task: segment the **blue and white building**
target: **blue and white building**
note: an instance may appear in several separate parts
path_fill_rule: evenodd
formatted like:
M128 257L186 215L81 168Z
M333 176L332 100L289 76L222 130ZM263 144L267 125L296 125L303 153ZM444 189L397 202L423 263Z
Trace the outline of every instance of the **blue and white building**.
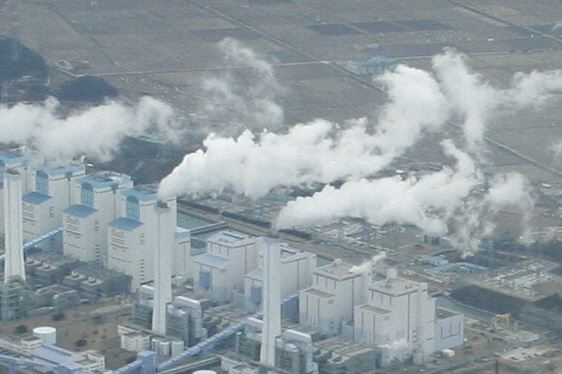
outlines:
M177 228L177 206L175 196L163 202L173 211L171 222L168 228L168 235L173 237L174 248L170 251L173 255L168 259L155 259L155 252L157 247L158 221L157 207L159 202L156 193L151 189L143 187L137 187L124 191L120 195L119 213L116 219L109 223L107 235L108 245L108 259L107 263L109 268L132 276L131 290L136 290L140 285L154 280L155 261L170 261L171 275L185 275L188 271L188 259L190 247L190 236L189 231Z
M90 175L76 179L73 188L72 195L73 205L63 211L63 251L65 255L84 261L97 261L107 264L107 225L117 218L122 191L130 189L134 186L131 178L127 175L111 172L101 172L96 174Z
M23 196L23 231L24 241L28 241L36 238L62 226L62 212L74 202L72 198L74 186L76 179L85 176L85 166L81 163L58 167L42 166L30 172L30 191Z

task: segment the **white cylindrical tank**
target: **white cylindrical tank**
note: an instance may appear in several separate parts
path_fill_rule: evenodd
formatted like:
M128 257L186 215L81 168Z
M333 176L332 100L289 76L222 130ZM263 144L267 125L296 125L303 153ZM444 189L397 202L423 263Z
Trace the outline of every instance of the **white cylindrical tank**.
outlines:
M57 332L56 328L48 326L40 326L42 327L37 327L33 329L33 335L41 339L44 345L52 345L56 344L57 338Z
M210 370L198 370L194 372L192 373L194 374L216 374L216 371Z

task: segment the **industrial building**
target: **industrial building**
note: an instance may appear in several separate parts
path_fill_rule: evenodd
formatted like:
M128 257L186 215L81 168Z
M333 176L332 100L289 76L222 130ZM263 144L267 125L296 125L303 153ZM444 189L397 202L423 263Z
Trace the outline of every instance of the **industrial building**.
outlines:
M158 246L160 214L158 208L159 202L154 190L147 188L137 187L123 191L120 195L118 217L109 223L107 236L108 244L108 259L107 264L108 268L121 272L130 276L132 280L131 286L133 290L139 289L140 285L154 280L155 272L155 255L154 250ZM170 198L165 204L170 211L170 221L165 228L169 232L161 234L163 239L172 240L175 244L169 259L169 263L171 275L186 275L188 267L190 243L189 233L184 230L177 230L176 203L175 198Z
M23 233L24 241L30 241L62 226L62 221L63 211L72 204L72 193L76 179L85 176L85 167L82 163L73 165L53 167L49 166L42 166L36 169L32 168L28 170L31 183L30 192L23 195Z
M77 178L72 192L72 205L63 211L63 254L73 257L85 262L96 261L107 264L107 224L116 219L119 211L120 193L134 186L129 176L110 172L103 172L96 174Z
M356 266L337 260L319 267L316 255L284 243L279 238L257 237L217 225L209 225L195 240L196 246L191 249L192 231L178 227L175 197L160 201L153 186L135 186L127 175L104 171L85 176L84 165L31 168L20 159L0 154L3 179L3 215L5 229L4 282L0 287L0 320L10 320L47 313L58 313L72 307L134 292L136 296L126 310L132 310L131 319L118 327L121 350L139 353L137 359L122 369L124 374L133 367L154 372L154 355L160 356L161 368L174 367L177 362L218 349L221 353L221 367L230 373L258 373L262 370L297 373L350 372L373 370L407 360L422 364L435 352L456 347L464 343L464 320L462 315L437 307L425 284L400 277L391 269L383 280L374 275L373 262ZM105 370L104 357L91 350L78 353L63 349L36 337L11 337L0 341L0 346L48 368L71 367L70 371L93 373ZM221 308L232 309L228 314L221 314ZM55 239L62 233L62 241Z

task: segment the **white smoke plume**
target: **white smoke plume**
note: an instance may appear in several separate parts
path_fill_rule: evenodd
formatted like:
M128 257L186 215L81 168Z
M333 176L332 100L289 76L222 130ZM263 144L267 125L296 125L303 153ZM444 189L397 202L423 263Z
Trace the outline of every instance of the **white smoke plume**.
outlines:
M373 224L382 225L390 222L415 225L428 234L441 235L447 232L447 219L469 193L479 182L478 173L472 160L468 155L457 148L449 141L444 141L442 145L446 154L456 160L455 167L445 167L442 171L418 177L410 177L403 181L400 177L393 177L368 180L351 181L344 184L339 189L329 186L310 197L300 197L288 203L278 217L277 225L279 229L328 223L347 216L363 218Z
M508 89L499 89L492 86L478 74L470 70L466 61L466 57L451 50L447 50L433 58L433 68L451 105L451 111L462 118L465 138L469 150L475 153L481 153L486 128L492 119L505 113L510 113L530 107L538 109L555 93L559 93L562 89L562 76L559 71L543 72L534 71L528 74L520 73L515 74Z
M494 226L488 217L497 213L502 204L516 205L521 209L532 209L523 177L506 176L494 181L488 192L477 194L474 189L482 188L484 180L481 170L490 167L482 156L486 129L495 118L527 108L538 109L550 98L562 90L562 76L559 71L522 73L515 74L507 89L495 87L469 68L465 57L450 49L434 57L431 73L401 65L375 79L386 89L388 100L373 121L355 119L341 125L321 120L294 126L285 133L264 132L260 133L245 132L236 139L211 135L204 143L204 149L188 155L161 183L159 193L163 196L187 194L228 188L254 198L262 196L278 185L301 185L314 182L328 183L340 178L347 181L338 189L330 186L309 198L298 198L281 211L277 224L279 228L298 227L331 222L345 216L360 217L379 225L391 222L416 225L428 234L442 235L450 231L465 248L474 249L482 236L491 232ZM437 132L452 119L460 120L463 128L464 146L462 150L449 141L442 142L445 154L456 161L455 165L435 173L403 180L399 178L367 179L415 144L427 132ZM507 203L494 191L516 187L523 193L511 195ZM458 217L464 217L466 225Z
M225 57L225 61L231 69L225 75L209 77L202 82L203 98L198 114L207 124L222 133L239 133L244 129L260 130L265 128L270 129L278 129L284 122L284 112L282 107L278 102L285 90L276 78L272 63L249 48L234 39L227 38L219 43L219 48ZM221 128L216 129L216 124L220 124Z
M323 120L293 126L284 135L265 131L259 135L246 130L237 138L227 138L211 135L204 142L205 149L186 155L182 162L161 183L159 193L164 196L230 188L237 192L255 198L265 195L274 187L282 184L297 185L315 182L330 182L340 178L356 178L376 173L414 144L424 131L436 131L447 119L447 103L436 81L427 72L399 65L394 71L383 74L377 81L386 87L389 100L383 107L376 121L376 125L372 125L364 118L349 121L342 126Z
M484 194L468 197L463 204L456 209L453 216L449 217L449 237L454 247L463 249L463 254L468 255L478 249L482 238L489 237L496 227L494 218L503 209L514 209L520 213L520 228L522 232L521 239L529 238L530 228L530 222L533 215L534 201L531 195L531 188L527 179L522 174L511 172L496 175L489 183L489 187Z
M59 102L51 98L45 101L42 105L18 104L11 106L0 106L0 143L13 143L24 146L28 150L36 153L47 162L64 162L83 155L101 161L108 161L119 148L122 141L126 136L138 136L148 134L157 134L171 141L178 141L183 134L181 122L173 109L165 103L149 97L142 97L136 105L131 106L116 102L110 102L97 106L63 115Z
M481 238L491 234L494 228L492 217L501 209L507 207L517 207L523 214L522 226L526 228L533 205L526 179L521 174L513 173L499 175L491 182L491 186L483 195L475 193L478 187L482 187L484 182L483 176L469 156L457 148L449 141L444 141L442 145L446 154L456 159L455 167L445 167L442 171L402 180L398 177L385 178L347 182L338 189L328 185L321 191L309 197L300 197L288 203L278 216L277 225L279 229L302 227L332 222L345 217L358 217L376 225L391 223L415 225L427 234L436 235L444 235L448 233L452 243L466 254L478 249Z
M365 273L371 271L374 266L379 262L385 259L386 258L386 254L385 252L381 252L380 254L374 256L370 259L366 261L365 261L359 265L353 266L350 270L350 272L355 273Z

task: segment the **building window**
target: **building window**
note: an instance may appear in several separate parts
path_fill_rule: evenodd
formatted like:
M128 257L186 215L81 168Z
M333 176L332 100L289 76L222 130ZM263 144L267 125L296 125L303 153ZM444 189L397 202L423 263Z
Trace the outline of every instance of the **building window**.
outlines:
M252 286L251 289L251 300L254 305L260 305L262 301L262 287L256 286Z
M88 207L93 208L94 206L94 194L92 186L88 183L83 183L81 187L81 204Z
M199 276L199 283L201 288L207 290L209 290L211 287L211 273L208 271L200 271Z
M46 173L42 171L37 171L36 176L36 192L46 195L48 195L49 194L49 190L48 177Z
M137 198L133 196L129 196L127 197L126 206L126 217L133 220L138 221L140 221L140 211L139 202Z

